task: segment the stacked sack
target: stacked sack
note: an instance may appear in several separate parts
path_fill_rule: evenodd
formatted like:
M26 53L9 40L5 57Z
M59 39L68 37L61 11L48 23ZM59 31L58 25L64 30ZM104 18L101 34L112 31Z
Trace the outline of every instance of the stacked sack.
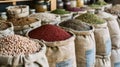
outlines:
M76 19L71 19L73 20L68 20L61 23L58 25L60 26L67 30L69 30L75 33L76 36L75 41L75 47L76 55L77 67L94 67L95 63L95 53L96 55L95 42L93 28L91 25L86 24L86 23Z
M120 49L119 50L120 46L120 30L117 20L117 16L114 16L108 13L104 12L99 11L101 12L98 13L98 17L99 16L103 18L107 21L110 34L112 43L112 47L111 60L111 66L114 67L120 67L120 60L119 55L120 57L120 51L119 53Z
M57 26L48 24L44 25L42 25L42 26L32 30L27 33L27 37L28 36L31 38L42 40L46 45L47 46L47 50L46 54L49 64L50 67L76 67L76 63L75 50L75 46L74 42L75 36L73 33L69 32L66 31Z
M111 41L108 28L107 23L104 22L106 21L94 14L88 13L86 13L86 14L82 14L82 15L76 17L75 19L79 19L85 22L93 25L95 29L94 32L96 44L96 60L95 67L111 67L110 54L111 56Z

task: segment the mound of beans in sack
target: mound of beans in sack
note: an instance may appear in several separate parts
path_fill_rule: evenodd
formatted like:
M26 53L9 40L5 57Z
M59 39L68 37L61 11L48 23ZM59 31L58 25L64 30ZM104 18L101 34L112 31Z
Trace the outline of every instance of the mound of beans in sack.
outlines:
M57 26L52 25L48 24L46 25L44 25L35 29L30 31L28 34L29 37L32 38L38 39L41 40L42 39L49 42L55 41L59 41L67 39L71 37L71 35L69 33L62 29Z

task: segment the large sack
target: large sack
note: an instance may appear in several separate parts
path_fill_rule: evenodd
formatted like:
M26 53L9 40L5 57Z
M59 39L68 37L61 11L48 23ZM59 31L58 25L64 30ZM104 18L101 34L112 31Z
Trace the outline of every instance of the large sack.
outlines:
M68 28L64 28L67 30L69 30L75 33L76 36L75 41L75 47L76 55L77 67L94 67L95 63L95 57L96 53L95 46L95 41L94 37L93 28L91 30L85 31L78 31Z
M4 56L0 55L0 67L49 67L46 56L45 57L46 49L45 45L41 42L39 42L41 45L41 50L38 52L33 54L25 55L11 56Z
M111 41L108 28L107 25L107 23L102 24L94 25L95 29L94 33L95 37L96 45L96 54L99 55L109 55L111 52Z
M75 37L72 33L72 37L71 37L68 39L61 41L49 42L43 41L47 46L47 50L46 55L48 59L49 65L51 67L76 67L76 63L75 52L75 46L74 41Z
M8 24L9 24L10 27L7 28L3 30L0 30L0 37L4 37L5 36L14 34L14 28L12 23L10 22L2 22Z
M104 56L96 55L96 60L95 67L111 67L111 63L110 56Z
M103 12L99 12L98 15L99 16L103 18L107 21L107 25L109 30L112 43L112 47L113 45L114 47L119 48L120 46L120 41L119 43L120 37L120 26L119 28L120 24L119 26L120 22L119 24L116 19L117 19L117 16L109 14L110 13Z
M111 66L114 67L120 67L120 49L112 49L111 58Z

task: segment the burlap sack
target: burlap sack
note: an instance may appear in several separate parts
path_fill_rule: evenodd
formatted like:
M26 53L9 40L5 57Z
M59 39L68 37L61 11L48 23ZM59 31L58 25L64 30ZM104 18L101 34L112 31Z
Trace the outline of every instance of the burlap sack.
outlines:
M110 56L104 56L96 55L96 60L95 67L111 67L111 63Z
M11 18L18 18L25 17L29 15L29 6L27 5L18 5L20 6L16 5L18 6L10 6L6 7L8 15L9 20Z
M14 28L12 23L11 22L7 22L10 26L10 27L4 30L0 30L0 37L3 37L9 35L14 34ZM5 22L4 21L4 23L5 23Z
M0 54L0 67L49 67L47 59L45 55L46 51L46 49L45 45L41 42L40 41L41 46L42 46L40 51L36 53L27 55L23 55L13 56L1 56Z
M113 46L117 48L119 48L120 46L120 28L118 24L119 24L116 19L117 19L117 16L109 14L110 13L103 12L99 12L98 16L99 16L103 18L107 21L107 24L109 31L112 43L112 47Z
M116 48L112 49L111 58L111 66L114 67L120 67L120 49L114 49Z
M69 28L65 28L63 29L69 30L73 32L74 32L75 36L76 34L75 44L76 58L77 63L77 67L94 67L95 63L95 57L96 53L95 46L95 41L94 37L93 28L91 30L87 31L77 31Z
M41 20L39 20L35 22L28 25L20 26L14 26L15 29L14 30L16 34L23 35L24 36L28 31L36 28L40 26L41 26Z
M109 55L111 52L111 41L108 28L107 25L107 23L102 24L94 25L95 29L94 33L95 37L96 45L96 54L99 55Z
M45 42L44 40L44 42L47 46L47 50L46 55L48 59L49 65L51 67L76 67L76 63L75 52L75 46L74 41L75 37L72 33L72 37L71 37L68 39L61 41L49 42Z

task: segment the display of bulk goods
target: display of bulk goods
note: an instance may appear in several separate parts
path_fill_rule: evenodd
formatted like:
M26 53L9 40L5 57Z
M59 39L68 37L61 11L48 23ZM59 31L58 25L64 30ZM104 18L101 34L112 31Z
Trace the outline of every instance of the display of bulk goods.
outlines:
M83 21L84 22L91 24L95 27L94 33L95 37L96 45L96 54L99 55L109 55L111 52L111 41L108 26L107 28L107 24L105 20L101 18L94 14L88 13L84 14L81 15L76 17L75 19L79 19Z
M20 5L16 6L9 6L5 9L7 9L8 17L9 19L14 18L18 18L25 17L29 15L29 6L27 5Z
M104 11L105 7L106 4L107 6L107 3L103 0L99 0L94 3L88 6L94 9L99 9L103 11Z
M73 8L68 8L67 10L73 13L74 16L79 14L83 14L88 12L87 11L85 7L80 7L82 8L78 7L71 7Z
M113 48L111 55L111 67L120 67L120 49Z
M73 33L69 32L66 31L62 29L57 26L52 25L48 24L44 25L42 25L42 26L32 30L27 33L27 37L28 36L31 38L42 40L46 45L47 47L47 51L46 55L48 59L49 65L51 67L76 67L76 63L75 50L75 46L74 42L75 36Z
M65 21L71 19L72 19L73 13L70 12L65 10L66 9L57 9L50 12L54 14L60 15L61 19L61 21Z
M110 55L106 56L96 55L96 62L95 67L111 67L111 64Z
M39 20L33 17L24 17L22 18L13 18L8 20L8 21L13 23L15 33L21 35L25 35L28 30L36 28L40 26L41 26L41 20Z
M35 40L30 39L19 35L9 35L7 36L6 36L2 38L0 38L0 61L1 59L0 63L0 67L49 67L47 59L45 55L46 51L45 43L44 45L42 42Z
M120 37L120 28L116 19L117 19L117 16L115 16L105 12L99 12L97 15L101 17L102 18L103 18L107 21L107 25L109 29L111 39L112 43L112 46L118 48L120 47L119 43L120 44L119 39L120 41L120 39L119 35Z
M61 27L64 27L64 29L69 30L75 33L76 36L75 41L75 47L76 53L77 67L94 67L95 63L95 54L96 56L95 42L93 30L93 27L79 20L74 19L72 20L65 21L59 24Z
M120 13L120 4L117 4L115 5L110 8L105 10L107 12L115 15L119 15Z
M14 34L14 28L12 23L10 22L9 22L4 21L0 22L0 38L5 36Z
M54 24L52 25L60 23L61 19L59 15L49 13L45 12L46 13L38 13L30 15L30 17L33 17L41 20L41 23L42 25L47 24Z

